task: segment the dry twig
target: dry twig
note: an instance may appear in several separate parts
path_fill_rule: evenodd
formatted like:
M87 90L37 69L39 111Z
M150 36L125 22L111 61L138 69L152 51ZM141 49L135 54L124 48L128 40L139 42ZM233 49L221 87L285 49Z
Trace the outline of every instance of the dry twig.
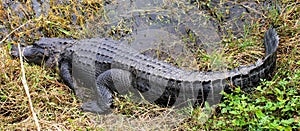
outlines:
M40 131L40 127L37 116L34 110L30 95L29 90L26 79L25 74L25 72L23 62L21 50L19 42L18 44L18 49L20 53L19 54L21 67L22 79L22 83L24 87L26 94L27 95L30 108L31 112L32 115L34 120L37 127L37 130Z

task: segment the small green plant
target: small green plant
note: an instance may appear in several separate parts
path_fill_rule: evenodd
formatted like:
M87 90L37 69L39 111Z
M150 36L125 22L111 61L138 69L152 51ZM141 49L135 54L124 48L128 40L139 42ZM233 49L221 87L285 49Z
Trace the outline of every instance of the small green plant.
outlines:
M300 114L300 90L293 85L300 85L299 79L300 73L299 69L294 72L295 73L288 72L287 79L279 79L275 77L272 81L263 81L262 85L257 87L255 93L248 94L244 92L239 88L235 88L233 94L224 94L225 100L223 103L219 104L220 113L209 120L205 127L207 129L225 129L240 130L244 129L251 130L286 130L299 129L300 125L300 120L299 122Z

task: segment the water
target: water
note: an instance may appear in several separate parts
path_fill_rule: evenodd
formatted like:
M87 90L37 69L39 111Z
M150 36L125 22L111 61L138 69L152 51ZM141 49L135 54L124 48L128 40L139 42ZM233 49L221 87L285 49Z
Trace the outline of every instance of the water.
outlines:
M185 2L157 0L151 0L146 2L142 0L122 0L108 5L105 8L107 18L110 18L105 20L113 23L108 30L109 35L108 35L120 40L123 44L127 44L133 48L149 56L170 62L182 68L191 69L197 69L197 65L193 64L195 57L193 57L195 51L200 48L204 50L208 53L212 53L216 49L221 49L220 43L221 39L217 31L218 31L212 20L211 16L207 15L204 11L200 11L194 4L190 4L190 2Z

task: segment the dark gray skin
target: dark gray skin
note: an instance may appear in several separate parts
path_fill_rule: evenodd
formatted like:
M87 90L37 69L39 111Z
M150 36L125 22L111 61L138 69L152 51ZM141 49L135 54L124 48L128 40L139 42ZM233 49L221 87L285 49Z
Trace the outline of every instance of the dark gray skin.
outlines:
M173 66L167 63L145 56L125 45L113 40L109 39L96 38L80 40L79 41L67 39L53 38L42 38L30 46L22 47L23 55L26 61L30 63L40 64L44 62L46 66L51 68L58 66L60 70L60 76L71 89L75 89L77 95L76 88L82 86L89 88L96 94L94 99L86 102L83 106L83 110L98 113L104 113L109 112L113 103L113 93L124 94L129 90L137 95L142 95L142 97L151 103L155 103L162 106L169 106L184 107L191 104L195 106L202 105L206 101L211 105L219 103L222 97L221 93L222 91L230 93L232 87L241 87L242 90L248 91L259 84L261 79L269 79L276 66L276 51L278 46L279 40L275 29L271 28L266 33L264 38L265 52L265 58L256 62L257 63L247 66L242 66L230 71L200 72L194 71L187 71ZM14 57L18 57L19 53L16 47L13 47L11 54Z
M62 78L69 87L74 91L74 87L71 76L67 74L70 74L68 70L72 66L66 64L64 61L62 56L63 52L65 52L66 48L71 47L76 41L77 40L58 38L51 38L51 40L47 38L41 38L41 40L40 41L36 41L33 45L30 45L25 47L21 47L22 55L24 58L26 62L35 64L40 65L44 64L46 67L54 69L56 67L60 67L60 74ZM11 54L12 58L17 58L19 57L19 53L17 45L13 45L11 50Z

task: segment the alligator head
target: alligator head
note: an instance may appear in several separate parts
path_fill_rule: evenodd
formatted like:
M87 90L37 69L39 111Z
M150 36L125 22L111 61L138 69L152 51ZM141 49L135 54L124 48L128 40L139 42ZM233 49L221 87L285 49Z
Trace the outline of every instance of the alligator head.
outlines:
M75 43L75 40L70 39L52 38L41 38L40 40L35 42L31 45L22 47L21 48L22 55L27 62L30 63L39 64L37 65L45 64L45 66L52 68L56 66L58 62L61 58L61 55L65 49ZM15 45L13 45L11 50L11 54L12 58L18 58L20 53L17 46Z

